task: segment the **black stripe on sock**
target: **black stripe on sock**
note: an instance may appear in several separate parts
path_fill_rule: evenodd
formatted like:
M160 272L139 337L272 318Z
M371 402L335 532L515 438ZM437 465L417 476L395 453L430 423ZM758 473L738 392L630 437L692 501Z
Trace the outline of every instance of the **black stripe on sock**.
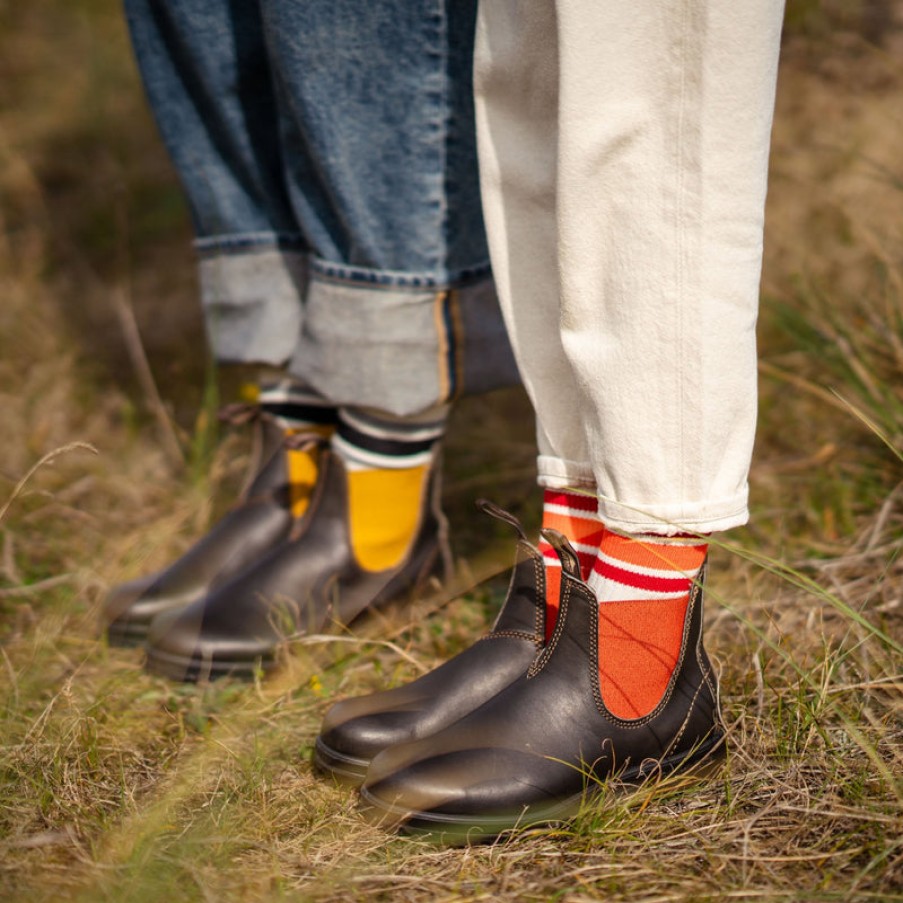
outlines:
M290 402L264 402L260 403L262 410L274 416L288 420L321 425L334 425L337 421L337 411L335 407L326 406L308 405Z
M337 431L338 435L349 444L374 453L388 456L399 457L417 454L431 450L437 440L436 438L416 441L405 441L374 437L358 430L341 419L338 424Z

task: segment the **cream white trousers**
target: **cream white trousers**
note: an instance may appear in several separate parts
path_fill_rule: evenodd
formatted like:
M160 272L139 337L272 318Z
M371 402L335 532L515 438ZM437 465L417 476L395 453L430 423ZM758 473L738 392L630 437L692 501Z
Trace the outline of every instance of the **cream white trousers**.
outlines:
M482 0L479 13L475 67L479 161L492 264L513 348L537 415L540 484L551 487L583 487L598 494L602 521L621 530L667 533L685 530L713 532L747 521L748 471L754 437L757 399L755 330L762 251L763 213L783 0Z

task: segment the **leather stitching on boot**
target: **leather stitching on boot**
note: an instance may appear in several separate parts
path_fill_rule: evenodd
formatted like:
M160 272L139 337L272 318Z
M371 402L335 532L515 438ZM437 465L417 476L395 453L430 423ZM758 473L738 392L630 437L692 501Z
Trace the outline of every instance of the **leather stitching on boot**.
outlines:
M563 575L564 590L561 594L557 621L552 636L547 644L538 654L527 673L528 679L532 678L542 671L557 645L563 632L564 624L566 620L571 590L570 579L567 575Z

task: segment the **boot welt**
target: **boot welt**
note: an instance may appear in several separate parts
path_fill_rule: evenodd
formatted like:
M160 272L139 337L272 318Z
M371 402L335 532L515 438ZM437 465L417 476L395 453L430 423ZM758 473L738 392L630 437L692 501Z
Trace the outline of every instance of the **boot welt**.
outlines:
M108 645L112 647L132 648L144 646L149 626L149 622L140 622L123 620L108 624L106 630Z
M145 667L151 673L181 682L202 682L230 676L251 680L261 672L267 674L278 669L278 653L295 638L304 637L303 632L285 637L265 652L257 652L245 658L231 658L199 655L196 649L191 655L162 649L152 643L146 647ZM416 574L395 573L374 596L370 602L353 606L338 604L337 620L342 624L349 625L368 614L397 603L408 605L414 602L420 590L435 576L441 572L441 559L438 542L426 550Z
M229 676L233 676L250 679L260 672L267 673L276 669L278 663L274 653L266 656L260 655L253 658L232 660L175 654L157 649L151 646L146 649L145 667L150 673L176 681L187 682L203 682Z
M351 756L333 749L323 741L322 737L317 737L312 760L314 767L322 773L330 776L338 783L354 786L358 786L363 782L370 764L370 760Z
M493 841L504 832L570 822L578 813L582 805L610 789L606 782L588 778L585 788L567 798L543 805L525 806L521 812L492 815L458 815L435 810L423 811L409 810L386 802L363 787L360 792L362 814L372 824L435 843L450 846L459 846ZM660 760L648 760L617 773L618 782L636 787L654 776L663 777L678 771L698 777L705 777L719 769L726 753L725 735L720 731L687 752L677 753Z

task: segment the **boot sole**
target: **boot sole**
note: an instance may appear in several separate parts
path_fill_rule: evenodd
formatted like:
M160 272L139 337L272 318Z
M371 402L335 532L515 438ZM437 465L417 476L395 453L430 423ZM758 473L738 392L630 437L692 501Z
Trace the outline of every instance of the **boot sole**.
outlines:
M332 778L338 783L357 787L364 781L370 764L370 760L350 756L330 748L319 736L316 740L312 761L313 766L321 773Z
M253 659L236 660L210 659L177 655L147 647L145 665L146 670L155 675L164 677L175 681L192 683L205 682L229 676L251 679L261 672L265 674L276 669L277 663L275 656L259 656Z
M606 791L606 783L594 783L583 791L563 800L548 805L528 807L518 814L475 816L464 816L434 811L409 810L388 804L370 794L366 788L360 789L363 816L374 825L445 846L460 846L493 841L505 832L569 822L577 815L583 803ZM688 754L677 754L656 762L651 766L647 763L626 770L618 776L620 782L637 785L655 774L664 776L679 772L705 778L719 770L726 752L725 735L719 732L717 736L705 742Z
M251 679L261 672L266 674L278 668L277 652L283 645L274 647L272 651L249 659L229 660L218 658L201 658L191 655L181 655L163 651L149 644L146 648L145 668L151 673L176 681L188 683L213 680L228 676ZM378 591L370 603L354 611L342 611L340 602L338 615L341 623L349 626L360 617L396 602L412 604L420 591L430 579L440 573L445 576L439 541L425 556L416 577L408 580L406 588L397 586L398 575L389 579L385 585ZM284 643L290 644L293 637L286 637Z
M124 623L112 622L106 626L106 634L108 645L112 647L131 648L139 648L145 646L149 627L149 623Z

